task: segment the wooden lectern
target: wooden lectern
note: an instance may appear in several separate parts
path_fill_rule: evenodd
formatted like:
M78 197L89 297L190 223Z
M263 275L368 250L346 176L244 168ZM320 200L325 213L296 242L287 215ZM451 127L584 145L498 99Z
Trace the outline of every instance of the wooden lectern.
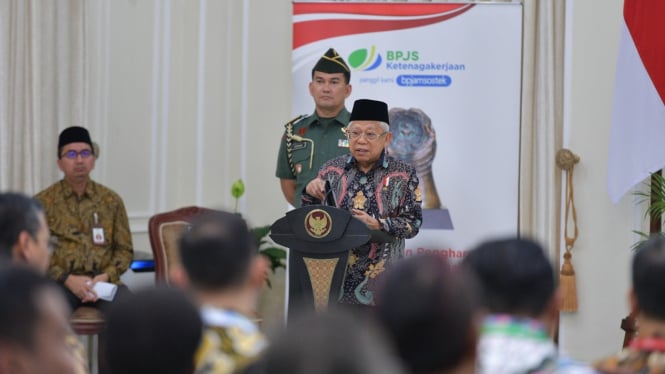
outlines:
M329 206L317 205L299 208L291 211L272 225L270 237L277 243L289 248L289 298L288 305L290 318L294 311L322 311L338 300L347 263L349 250L370 241L370 232L366 225L353 217L348 211Z

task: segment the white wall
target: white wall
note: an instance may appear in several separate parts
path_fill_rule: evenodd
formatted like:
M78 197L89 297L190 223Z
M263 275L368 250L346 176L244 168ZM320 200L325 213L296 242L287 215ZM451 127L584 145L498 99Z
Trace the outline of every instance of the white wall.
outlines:
M568 63L567 70L566 126L565 145L581 157L581 161L574 169L575 196L580 233L573 252L573 262L576 270L579 302L579 312L562 314L560 342L563 350L575 357L585 360L592 360L617 351L621 347L623 332L619 326L622 318L628 314L627 295L629 284L630 249L636 238L632 233L633 225L638 230L642 212L635 206L632 196L626 195L616 206L610 202L606 188L607 164L612 96L623 0L595 1L580 1L568 0L567 4L569 40L566 50Z
M101 182L110 185L124 197L129 213L137 249L148 251L147 220L151 214L193 204L232 209L234 202L230 195L230 186L235 179L243 178L248 190L239 210L254 224L268 224L281 216L286 206L274 175L275 157L284 122L290 117L291 2L287 0L254 1L246 0L114 0L106 3L108 14L108 118L103 152L96 172ZM640 213L628 196L615 206L608 199L605 186L611 103L622 1L567 1L571 33L567 59L566 146L582 157L575 171L575 187L580 236L575 246L573 261L577 272L579 312L561 316L561 347L573 356L585 360L591 360L619 349L623 336L618 323L628 313L625 301L628 283L629 248L635 239L631 232Z
M108 82L108 122L100 160L97 165L96 177L118 191L125 199L137 249L148 251L147 221L152 214L192 204L229 209L235 208L229 189L233 181L241 177L246 183L246 193L238 208L254 225L270 224L282 215L285 206L274 171L276 154L284 123L290 116L290 55L291 37L290 20L291 4L289 0L261 1L114 0L106 3L109 66L106 78Z

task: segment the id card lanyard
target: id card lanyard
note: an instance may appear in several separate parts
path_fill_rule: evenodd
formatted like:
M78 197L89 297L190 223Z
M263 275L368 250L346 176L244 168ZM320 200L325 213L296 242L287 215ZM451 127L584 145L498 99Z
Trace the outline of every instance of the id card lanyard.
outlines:
M102 226L99 222L99 218L97 212L93 212L93 218L92 233L93 243L96 245L104 245L105 243L105 235L104 230Z

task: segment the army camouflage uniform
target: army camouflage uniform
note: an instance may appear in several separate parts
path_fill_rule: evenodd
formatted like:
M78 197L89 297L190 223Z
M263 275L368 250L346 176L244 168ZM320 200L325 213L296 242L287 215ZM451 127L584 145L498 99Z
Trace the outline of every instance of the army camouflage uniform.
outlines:
M45 208L47 223L53 236L58 240L50 261L48 275L63 284L69 274L93 277L102 273L107 273L110 283L121 284L120 277L129 267L133 258L133 247L127 214L122 199L113 191L89 179L83 195L79 198L66 181L60 180L35 196ZM96 216L104 232L104 245L93 244L92 230Z
M301 195L307 184L317 176L319 169L324 162L341 155L349 154L348 141L343 130L348 124L351 114L345 108L334 118L321 118L315 113L293 124L293 134L302 137L304 141L300 142L293 140L291 144L292 164L289 163L287 147L287 135L286 131L282 138L277 160L276 177L283 179L294 179L296 183L295 200L294 198L295 207L301 207ZM310 154L314 157L310 162Z

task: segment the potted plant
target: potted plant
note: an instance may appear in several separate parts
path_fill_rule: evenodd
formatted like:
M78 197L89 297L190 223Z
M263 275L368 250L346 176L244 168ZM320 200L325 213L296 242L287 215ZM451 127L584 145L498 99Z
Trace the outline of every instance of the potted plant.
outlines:
M250 229L254 236L259 252L269 260L272 272L275 273L278 268L286 268L285 262L286 260L286 251L282 248L277 246L269 237L270 229L270 225L255 227ZM237 213L239 199L244 195L245 189L244 182L240 179L232 183L231 193L235 200L235 205L234 212ZM271 287L270 281L267 277L266 280Z
M650 232L648 233L635 230L633 231L642 238L632 247L635 248L645 240L655 233L659 235L663 235L661 224L661 219L665 211L665 178L660 171L651 174L651 178L645 184L649 187L644 190L635 192L635 194L639 199L637 204L647 203L648 205L645 212L645 218L648 218L650 222Z

